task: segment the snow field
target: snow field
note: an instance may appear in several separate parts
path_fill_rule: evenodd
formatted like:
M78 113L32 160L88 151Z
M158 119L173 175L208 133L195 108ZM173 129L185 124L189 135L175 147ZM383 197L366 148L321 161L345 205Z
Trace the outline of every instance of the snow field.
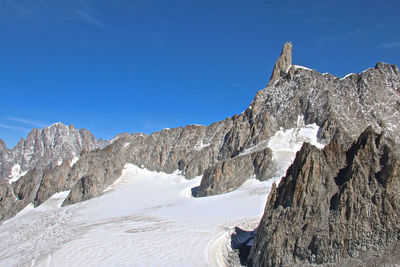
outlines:
M192 198L191 189L200 185L201 176L188 181L179 173L168 174L150 171L127 163L121 176L115 183L105 190L103 196L66 207L61 207L61 203L67 197L68 192L57 193L39 207L28 206L16 216L0 225L0 266L180 266L225 266L225 254L229 251L230 236L235 226L251 229L256 227L263 213L267 197L274 182L278 183L304 141L318 144L315 136L318 130L316 125L298 125L302 127L279 132L269 140L268 145L273 150L273 159L280 165L279 174L274 178L263 182L253 179L247 181L235 191L225 194L201 198Z
M257 221L262 213L271 181L263 182L250 180L237 190L231 193L207 198L192 198L190 189L199 185L201 176L188 181L179 173L169 174L151 172L127 163L121 177L101 196L91 200L66 207L58 207L69 192L57 193L38 208L28 207L0 226L0 237L4 242L0 242L0 266L20 265L25 266L81 266L85 265L108 266L208 266L223 261L222 253L217 252L213 243L217 236L224 233L226 227L233 227L248 219ZM214 249L211 253L208 249Z

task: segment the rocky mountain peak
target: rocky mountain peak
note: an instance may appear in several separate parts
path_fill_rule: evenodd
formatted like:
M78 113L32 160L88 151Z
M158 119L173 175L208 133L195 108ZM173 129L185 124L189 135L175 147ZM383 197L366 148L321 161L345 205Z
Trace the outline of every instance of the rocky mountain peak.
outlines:
M60 165L62 161L77 158L83 149L90 151L100 147L101 148L109 143L102 141L96 139L91 132L85 129L77 129L72 125L68 126L61 123L56 123L42 129L33 129L25 139L21 139L14 148L8 150L6 146L0 149L4 150L1 156L0 174L0 178L7 179L11 179L31 169L36 168L42 169L49 166L51 168L55 166ZM14 177L12 170L13 168L19 172L14 171ZM0 147L2 147L1 142Z
M399 71L399 69L397 65L393 64L393 65L383 62L377 62L375 66L375 69L387 70L391 69L395 72L398 73Z
M287 74L291 66L292 62L292 51L293 47L291 42L286 42L283 47L280 55L274 66L272 74L269 82L267 86L267 87L271 85L278 79L283 76Z
M259 91L253 101L245 112L207 126L192 125L164 130L147 135L143 134L121 134L109 141L96 140L89 131L59 124L36 131L3 157L0 173L7 179L12 172L18 177L12 184L4 183L7 187L0 195L4 200L1 204L4 208L0 210L0 220L11 216L30 203L40 205L55 193L70 190L70 194L65 201L64 205L76 203L101 195L105 189L119 178L125 165L130 163L150 170L171 173L178 170L189 179L203 174L202 181L197 191L197 196L206 196L228 192L236 189L249 178L254 177L261 180L265 180L275 175L274 169L273 154L268 148L269 140L276 132L314 124L319 127L318 139L326 145L331 139L341 145L324 152L333 154L325 158L318 149L311 146L305 146L300 157L295 162L298 170L305 174L307 166L317 166L312 170L316 171L327 163L341 168L345 166L345 157L335 157L338 151L345 151L367 126L372 125L374 130L384 131L388 136L400 144L399 130L400 102L400 74L396 66L382 63L359 74L349 75L342 79L300 66L291 65L292 55L292 45L289 41L284 46L273 70L269 87ZM302 193L296 194L291 197L279 199L277 194L271 194L288 207L303 208ZM331 189L338 190L333 177L330 181ZM14 191L18 199L7 193L9 189ZM309 160L304 169L301 159ZM330 175L339 170L327 170Z
M394 257L383 255L389 251L397 251L392 255L398 255L398 241L400 209L398 205L400 188L399 175L400 158L397 151L398 146L383 133L377 133L369 126L348 150L334 140L322 150L305 143L296 158L277 188L273 188L268 199L264 215L260 223L255 241L250 254L251 266L286 266L330 263L334 266L378 266L372 263L377 260L382 266L393 264Z
M0 151L6 149L7 149L7 147L5 143L1 138L0 141Z

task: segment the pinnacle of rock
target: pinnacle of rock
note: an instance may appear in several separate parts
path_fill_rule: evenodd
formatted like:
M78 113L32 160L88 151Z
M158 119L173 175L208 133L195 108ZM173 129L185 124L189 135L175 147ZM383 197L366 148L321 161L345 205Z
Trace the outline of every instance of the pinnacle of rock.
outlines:
M286 42L283 47L282 51L279 57L274 66L272 74L269 82L268 83L267 87L271 85L278 79L283 76L287 74L290 67L292 63L292 43L290 42Z
M0 141L0 150L8 148L7 147L5 143L1 138Z

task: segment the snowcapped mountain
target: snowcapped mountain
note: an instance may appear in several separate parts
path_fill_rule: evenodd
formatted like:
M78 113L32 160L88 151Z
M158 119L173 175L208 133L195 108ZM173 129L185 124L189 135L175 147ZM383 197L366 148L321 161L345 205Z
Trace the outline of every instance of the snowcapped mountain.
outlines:
M103 148L125 134L118 135L113 139L109 141L97 140L87 129L76 129L73 125L67 126L61 123L56 123L50 126L40 129L34 129L30 132L25 140L22 138L14 148L8 149L4 142L0 139L0 182L1 186L0 193L0 200L2 204L0 211L0 218L7 218L13 215L28 204L33 201L38 187L43 178L48 177L48 172L69 168L74 165L83 151L91 151L98 148Z
M400 97L399 91L400 83L400 72L397 66L379 62L375 67L367 70L360 74L353 74L343 79L291 64L278 71L281 75L271 86L259 91L245 112L207 126L190 125L183 128L168 129L149 135L133 135L119 140L104 150L86 154L78 163L76 173L72 170L74 179L70 195L65 203L75 203L98 195L108 186L119 177L124 164L130 163L153 170L171 173L178 169L188 178L204 174L204 181L199 191L202 196L222 193L235 189L255 174L258 179L263 180L270 178L272 174L269 170L273 169L273 164L267 143L270 137L279 130L293 128L300 124L315 124L321 127L317 137L325 144L332 139L338 139L349 147L352 142L369 124L379 131L384 131L398 143L400 140L398 134L400 125L398 121ZM224 179L224 173L218 170L212 171L208 168L220 168L214 164L235 166L241 160L255 163L252 165L246 163L242 174ZM291 47L287 43L280 58L292 58L285 54L291 52ZM208 180L221 180L225 180L220 186ZM229 164L234 160L236 164ZM278 63L275 68L281 67Z
M178 171L171 174L151 171L126 163L118 179L104 190L100 197L65 207L60 207L70 192L64 191L51 195L44 203L35 208L33 204L28 205L14 217L0 225L0 236L3 241L0 245L0 266L20 265L41 266L78 265L98 265L115 266L135 264L149 266L223 266L228 252L227 244L236 226L255 228L260 219L266 199L272 184L280 179L279 175L267 181L259 181L253 178L249 180L232 192L215 196L198 198L192 196L193 192L200 184L202 176L187 179ZM315 144L318 127L308 126L301 126L284 132L280 131L272 137L268 145L271 149L274 156L285 159L281 169L286 169L305 140Z
M55 166L60 165L63 160L76 161L81 151L85 150L90 151L96 148L104 147L106 142L96 139L90 132L85 129L76 129L73 125L67 126L61 123L56 123L50 126L40 129L34 129L30 132L25 140L21 139L13 149L8 150L3 141L0 142L0 163L1 161L0 170L1 178L8 180L11 182L15 181L29 170L35 168L42 169L48 167L52 168Z
M179 218L159 213L159 206L174 215L181 211L190 217L197 208L211 211L214 206L222 205L218 212L224 216L227 203L235 203L238 197L242 198L243 207L258 207L254 213L243 212L243 223L248 221L255 222L261 218L267 194L272 181L279 181L293 160L298 161L298 171L305 163L298 158L303 142L312 143L318 151L328 144L332 147L332 142L340 144L340 155L347 155L360 134L369 126L377 132L384 132L396 152L400 141L400 72L397 66L381 63L359 74L352 74L341 78L292 64L292 43L286 43L278 59L267 87L257 92L255 98L244 112L206 126L193 125L160 131L149 135L141 134L122 135L109 143L98 141L89 132L60 124L41 130L34 130L12 150L7 150L4 144L0 141L1 171L11 179L11 184L0 179L0 220L19 215L0 227L0 234L13 231L20 226L23 231L31 231L28 220L40 221L41 212L48 217L48 225L67 224L71 230L59 229L71 243L53 244L17 253L40 256L27 256L15 262L9 249L4 248L4 263L17 264L38 263L45 264L45 260L61 262L76 243L80 247L97 238L103 231L110 232L121 226L126 230L149 232L151 238L155 238L154 231L164 231L168 228L163 222L183 223ZM224 227L239 225L240 215L211 221L211 228L201 228L205 213L196 217L186 225L208 233L206 240L222 231L215 231L215 223ZM135 183L143 176L159 177L155 174L142 173L144 169L150 172L162 172L172 179L165 188L157 184L159 179L148 178L153 182ZM206 246L207 241L202 241L196 257L207 251L223 250L222 244L230 231L223 231L223 238ZM256 243L258 251L253 252L251 260L256 265L263 265L263 257L254 257L255 253L262 253L266 248ZM17 234L8 239L14 250L25 239ZM175 253L159 249L164 255L174 257L179 254L172 247L180 248L173 240L169 249ZM251 201L246 202L254 192L261 192L258 206ZM224 260L218 253L218 260L205 260L205 264L223 264ZM140 226L132 226L136 218L151 218ZM130 262L133 258L111 261L112 265ZM133 245L133 251L143 249L152 250L144 245ZM284 178L298 174L292 166ZM146 191L150 199L157 195L161 196L161 201L146 200ZM259 233L256 239L263 244L265 238L261 236L266 230ZM91 210L92 217L80 217L86 210ZM115 213L111 210L119 205L125 207ZM102 215L101 205L110 205ZM172 227L176 233L187 230ZM135 204L130 209L124 201ZM110 240L113 244L119 243L118 238ZM182 258L181 264L192 264ZM36 234L32 234L33 239L42 239ZM173 208L182 204L186 209ZM333 162L343 160L330 157ZM141 238L145 240L146 234L141 233ZM79 240L80 234L88 234Z

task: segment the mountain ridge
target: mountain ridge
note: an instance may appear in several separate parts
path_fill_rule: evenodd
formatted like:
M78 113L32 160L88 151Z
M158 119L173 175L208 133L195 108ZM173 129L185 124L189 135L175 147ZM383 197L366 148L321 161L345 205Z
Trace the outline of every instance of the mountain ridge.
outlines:
M42 169L48 166L53 167L60 164L65 159L71 160L78 155L83 150L92 150L98 147L103 147L108 143L100 139L96 139L91 132L85 129L76 129L72 124L68 126L61 123L55 123L42 129L35 128L31 130L25 139L21 138L19 142L14 147L9 149L6 145L1 147L2 153L1 157L0 178L5 179L12 178L12 169L14 166L22 173L33 168L38 168Z
M399 200L399 145L382 133L377 133L369 126L349 148L345 148L341 143L334 139L322 151L305 143L278 186L274 184L268 199L248 260L248 266L313 266L317 264L329 264L333 266L360 266L391 265L399 262L399 238L400 226L398 222L400 211L397 204Z
M333 139L338 139L347 146L370 124L377 129L387 129L389 134L398 142L400 137L396 136L400 126L396 119L399 115L400 96L398 90L400 86L400 72L397 66L381 63L359 74L351 75L341 79L329 74L322 74L317 71L294 65L290 61L290 68L285 72L280 72L273 84L257 92L253 100L244 112L206 126L189 125L171 129L165 129L148 135L142 134L126 134L107 146L81 151L77 162L71 166L65 163L58 166L51 166L43 171L32 170L18 180L12 189L15 195L24 197L9 201L19 203L20 208L32 202L39 205L56 192L71 190L63 205L71 204L98 196L119 177L125 164L130 163L152 170L171 173L178 169L189 179L203 174L204 183L200 190L202 196L224 193L241 185L247 179L239 179L234 175L218 186L213 181L220 179L216 171L210 171L218 164L230 166L232 161L237 161L241 153L255 147L250 156L254 161L256 153L266 148L262 158L256 157L258 162L264 165L256 167L262 169L267 166L274 166L271 154L263 144L278 130L296 127L300 115L304 124L316 123L320 128L318 137L321 142L326 143ZM267 170L258 178L262 180L270 178ZM378 108L374 107L377 102L386 104ZM249 168L248 173L249 179L253 173ZM247 161L249 157L241 157ZM35 192L27 192L28 189Z

